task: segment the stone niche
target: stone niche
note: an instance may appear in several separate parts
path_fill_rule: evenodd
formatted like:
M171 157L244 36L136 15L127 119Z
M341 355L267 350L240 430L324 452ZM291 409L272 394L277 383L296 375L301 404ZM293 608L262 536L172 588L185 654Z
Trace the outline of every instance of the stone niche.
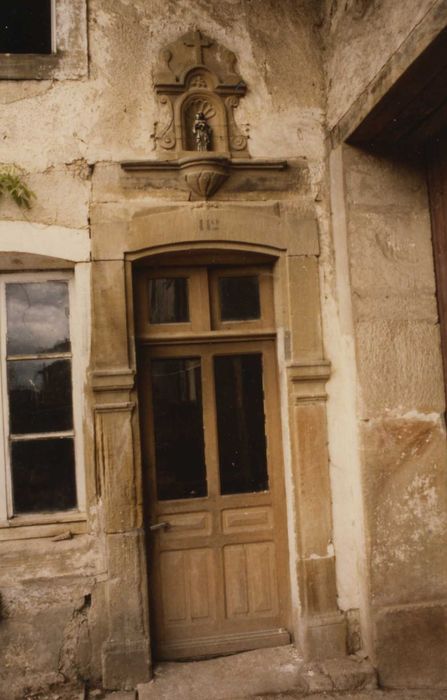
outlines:
M199 150L194 132L195 116L203 113L205 125L209 129L210 139L208 147L203 150L209 153L224 155L228 157L248 157L247 137L240 132L234 120L233 112L239 103L239 98L246 94L246 85L236 68L236 56L230 50L223 48L203 35L197 30L183 36L160 53L160 63L155 74L154 86L161 104L167 106L168 116L166 123L158 128L155 136L158 152L170 157L186 156Z
M125 171L139 171L159 173L166 170L177 171L184 179L192 194L199 198L210 198L235 170L283 170L286 166L285 161L251 159L247 147L247 136L240 131L234 117L234 111L248 88L237 70L237 59L233 52L196 30L188 33L161 50L157 67L154 76L154 88L165 115L165 121L156 125L155 138L158 159L149 161L126 161L121 164Z

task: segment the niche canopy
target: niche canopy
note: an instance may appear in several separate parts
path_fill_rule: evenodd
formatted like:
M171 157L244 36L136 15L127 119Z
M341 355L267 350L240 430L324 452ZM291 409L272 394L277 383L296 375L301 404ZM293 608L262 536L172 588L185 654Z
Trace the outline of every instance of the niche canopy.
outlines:
M227 179L233 170L285 169L286 163L282 161L251 159L247 147L247 137L238 129L234 117L234 110L238 106L240 97L246 94L246 85L236 68L237 61L235 54L204 35L197 29L186 34L167 47L161 50L155 75L154 86L160 102L168 114L164 124L157 124L155 135L157 153L160 159L151 161L128 161L121 164L126 171L145 171L176 170L181 173L192 193L201 198L207 198L213 195Z

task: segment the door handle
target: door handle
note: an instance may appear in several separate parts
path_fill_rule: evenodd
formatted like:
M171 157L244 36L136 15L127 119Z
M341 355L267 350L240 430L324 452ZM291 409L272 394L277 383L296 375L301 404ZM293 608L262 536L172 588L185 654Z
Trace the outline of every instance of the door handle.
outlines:
M169 529L170 525L170 523L166 521L162 521L164 522L157 523L149 527L149 530L152 531L164 530Z

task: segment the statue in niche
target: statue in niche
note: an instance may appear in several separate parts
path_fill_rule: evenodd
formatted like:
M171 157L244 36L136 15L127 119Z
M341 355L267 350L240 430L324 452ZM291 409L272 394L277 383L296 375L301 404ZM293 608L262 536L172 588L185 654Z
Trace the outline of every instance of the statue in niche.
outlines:
M202 111L195 114L192 130L195 140L196 151L206 151L210 150L212 129L208 123L205 115Z

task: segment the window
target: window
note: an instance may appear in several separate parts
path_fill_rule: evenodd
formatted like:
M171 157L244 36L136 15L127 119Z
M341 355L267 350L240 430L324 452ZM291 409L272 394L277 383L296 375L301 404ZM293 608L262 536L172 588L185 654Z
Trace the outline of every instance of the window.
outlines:
M0 53L21 54L52 54L52 0L2 0L0 8Z
M72 314L72 278L67 273L31 274L0 276L0 301L2 310L0 326L1 346L1 381L4 470L4 483L7 496L6 515L12 517L76 511L80 502L76 477L76 417L73 400L74 345Z
M86 77L88 68L86 0L0 0L0 79L13 80L22 80L73 79Z

